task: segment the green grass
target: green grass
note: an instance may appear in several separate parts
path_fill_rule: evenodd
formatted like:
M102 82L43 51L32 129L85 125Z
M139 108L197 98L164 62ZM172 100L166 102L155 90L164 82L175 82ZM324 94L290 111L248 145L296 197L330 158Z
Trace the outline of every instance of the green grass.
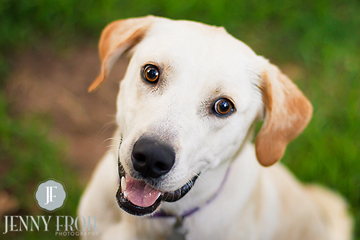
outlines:
M257 0L249 1L218 0L196 1L143 0L137 1L124 0L80 1L64 0L60 1L40 0L33 1L23 0L3 0L0 5L0 79L8 72L12 56L28 48L40 48L43 41L50 42L55 49L90 42L95 43L103 27L112 20L151 14L174 18L195 20L217 25L223 25L231 33L252 47L258 54L263 55L279 66L290 63L300 69L301 73L294 80L313 104L314 108L313 118L306 130L297 140L289 145L283 160L296 174L302 180L308 182L316 181L341 193L347 198L356 221L356 239L360 239L360 172L359 155L360 143L359 139L360 129L360 51L358 46L360 42L360 2L355 0L341 1L310 0L278 1ZM34 132L34 127L6 124L1 119L1 132L0 139L11 139L11 144L4 150L5 156L10 155L12 160L25 158L32 159L19 165L26 177L22 177L22 182L12 183L19 186L37 172L32 168L43 156L33 149L49 148L49 154L56 152L46 140L46 134L40 134L37 140L45 144L34 146L33 140L22 133L23 129ZM52 174L60 166L49 164L46 171ZM14 141L7 131L11 126L18 136ZM12 153L14 146L24 146L16 153ZM8 182L14 178L9 174L6 178ZM14 122L9 116L7 121ZM22 125L30 125L26 122Z

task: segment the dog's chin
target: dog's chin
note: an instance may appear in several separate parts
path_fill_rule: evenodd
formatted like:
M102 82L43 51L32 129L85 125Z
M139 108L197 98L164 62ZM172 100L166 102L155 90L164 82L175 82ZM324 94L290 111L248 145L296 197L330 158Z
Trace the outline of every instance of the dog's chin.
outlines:
M187 194L191 189L195 183L199 175L200 174L195 175L191 180L177 190L170 192L162 192L154 188L143 180L139 180L132 178L128 175L125 172L120 163L119 166L119 171L120 181L119 188L116 194L117 204L118 202L119 207L128 213L133 215L140 216L148 214L152 214L158 208L162 201L170 202L174 202L179 200Z

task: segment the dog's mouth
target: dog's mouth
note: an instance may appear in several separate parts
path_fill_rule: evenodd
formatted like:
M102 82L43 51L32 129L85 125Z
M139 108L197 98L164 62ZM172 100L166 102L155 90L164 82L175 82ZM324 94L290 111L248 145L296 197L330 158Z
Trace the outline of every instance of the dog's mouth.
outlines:
M142 180L135 179L130 176L126 174L120 162L119 165L119 171L120 181L119 188L116 195L117 202L120 208L129 213L135 215L140 216L153 213L158 207L162 201L170 202L174 202L179 200L187 194L193 186L199 175L200 174L195 175L192 179L180 188L172 192L162 192L156 189Z

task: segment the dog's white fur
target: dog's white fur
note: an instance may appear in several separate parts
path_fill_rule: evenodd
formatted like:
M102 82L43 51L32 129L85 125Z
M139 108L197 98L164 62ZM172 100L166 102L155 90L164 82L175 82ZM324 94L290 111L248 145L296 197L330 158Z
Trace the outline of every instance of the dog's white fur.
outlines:
M347 213L345 201L339 196L317 186L303 186L279 163L273 164L282 157L287 143L300 134L310 119L313 107L294 84L273 65L253 52L249 47L231 36L224 29L187 21L177 21L149 16L142 18L130 19L113 22L103 31L99 46L102 69L100 75L89 89L94 90L107 76L116 59L127 50L132 56L117 99L117 118L118 129L115 135L115 147L100 162L81 200L79 216L97 216L98 239L164 239L172 230L175 218L161 218L137 217L127 214L118 207L115 197L119 184L119 178L117 162L119 158L126 172L132 171L131 154L133 144L142 135L154 136L172 145L176 153L175 165L157 186L160 191L173 191L182 186L197 173L202 173L194 186L184 198L172 203L162 202L159 208L178 216L200 205L200 210L184 219L184 224L188 230L187 239L261 239L290 240L294 239L309 240L322 239L331 240L350 239L352 222ZM236 111L228 117L219 118L209 111L213 102L222 97L229 97L234 103ZM146 84L141 77L141 68L150 62L161 68L161 81L155 86ZM254 122L264 119L264 123L253 146L252 139ZM230 171L224 186L220 187L229 167ZM210 203L204 203L216 193L217 197Z

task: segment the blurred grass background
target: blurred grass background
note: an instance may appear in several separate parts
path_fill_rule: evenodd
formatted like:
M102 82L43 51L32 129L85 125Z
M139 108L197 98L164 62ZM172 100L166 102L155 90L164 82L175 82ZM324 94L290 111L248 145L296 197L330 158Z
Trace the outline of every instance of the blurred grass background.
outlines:
M360 239L360 167L359 158L360 140L360 47L360 2L356 0L339 1L309 0L278 1L256 0L249 1L219 0L196 1L144 0L135 1L125 0L80 1L66 0L56 1L48 0L1 0L0 6L0 83L3 87L15 57L28 49L40 49L43 43L50 44L55 50L87 44L96 45L101 31L106 24L113 20L150 14L172 18L194 20L216 25L222 25L232 34L246 43L257 52L289 72L295 82L310 100L315 108L312 120L306 130L294 143L290 144L282 161L303 181L321 183L341 193L347 198L352 213L356 220L355 239ZM55 215L74 215L78 199L82 191L78 182L76 175L62 159L67 145L60 141L55 142L47 137L52 123L42 116L35 116L30 119L11 115L11 108L4 98L4 92L0 89L0 158L7 171L0 171L0 189L9 189L20 200L21 214L31 215L35 213L32 197L32 186L49 177L61 180L68 188L69 197L66 206ZM42 235L38 232L31 235L19 234L10 236L15 239L53 239L54 235Z

